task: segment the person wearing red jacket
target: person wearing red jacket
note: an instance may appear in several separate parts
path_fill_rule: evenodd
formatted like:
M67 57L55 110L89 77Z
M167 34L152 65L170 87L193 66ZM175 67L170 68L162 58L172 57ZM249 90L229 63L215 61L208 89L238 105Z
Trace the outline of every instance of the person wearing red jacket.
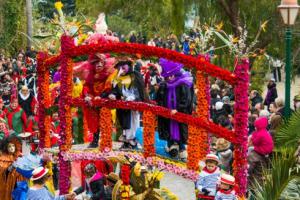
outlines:
M272 153L274 146L273 140L271 135L267 130L268 123L268 119L265 117L259 117L254 123L254 125L256 129L249 138L248 140L249 150L248 157L249 167L248 171L249 175L250 183L254 178L258 180L262 178L263 177L261 173L263 168L266 164L267 158L268 155Z

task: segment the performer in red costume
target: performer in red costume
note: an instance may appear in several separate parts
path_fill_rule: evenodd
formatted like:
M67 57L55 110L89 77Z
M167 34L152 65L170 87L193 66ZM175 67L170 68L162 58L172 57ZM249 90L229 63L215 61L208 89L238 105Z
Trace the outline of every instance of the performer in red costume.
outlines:
M111 58L107 55L97 53L93 55L90 55L87 61L81 62L76 64L74 68L74 77L78 77L82 80L85 80L84 87L83 86L82 96L86 101L90 103L92 99L96 96L98 96L106 91L110 91L111 85L112 77L115 70L114 67L115 59ZM93 141L90 143L89 148L94 148L98 146L99 134L99 111L93 107L89 103L90 107L84 107L83 112L84 110L84 116L87 120L89 132L93 134ZM112 42L111 40L107 40L105 35L100 34L95 34L90 38L93 38L92 43L99 43Z
M17 97L15 96L13 96L11 100L11 104L10 107L5 110L6 116L8 121L9 129L14 131L17 134L21 133L25 131L26 131L27 118L25 113L23 109L19 106Z

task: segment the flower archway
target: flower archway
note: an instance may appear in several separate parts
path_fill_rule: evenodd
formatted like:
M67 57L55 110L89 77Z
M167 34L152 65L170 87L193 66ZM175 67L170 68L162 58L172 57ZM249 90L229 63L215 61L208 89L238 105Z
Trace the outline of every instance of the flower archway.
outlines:
M245 195L247 188L247 123L249 72L248 74L249 63L247 59L239 60L233 73L214 65L202 58L197 58L189 56L170 50L138 44L120 43L104 43L75 46L72 38L63 34L61 40L61 54L54 56L49 56L44 52L38 53L38 81L39 93L38 100L40 103L39 110L40 148L49 147L50 136L49 131L50 117L46 115L46 109L50 108L49 85L49 70L51 66L59 64L61 68L61 81L59 105L60 121L61 128L59 145L60 179L60 192L64 194L68 192L70 185L69 179L70 175L70 165L68 159L64 159L66 154L71 148L72 144L72 129L71 106L85 106L84 99L72 99L72 89L73 57L92 54L97 52L104 53L112 52L117 53L136 54L140 54L144 57L153 57L164 58L184 64L185 67L196 69L196 86L199 91L197 97L198 103L196 111L193 115L178 113L172 115L169 109L155 105L150 102L135 102L115 101L103 99L93 100L93 106L101 107L100 114L100 129L102 133L101 137L100 148L101 153L106 149L111 149L112 145L111 136L111 125L104 129L102 125L109 122L105 119L109 118L110 109L114 108L131 109L144 112L143 118L144 124L144 158L155 156L154 137L155 125L155 115L173 119L185 123L189 125L188 151L188 156L187 167L192 170L197 170L199 161L205 156L208 150L208 132L227 139L235 145L233 169L239 189L239 195ZM234 86L235 99L234 112L234 124L235 130L231 131L209 121L209 98L207 84L207 75L219 78L229 83Z

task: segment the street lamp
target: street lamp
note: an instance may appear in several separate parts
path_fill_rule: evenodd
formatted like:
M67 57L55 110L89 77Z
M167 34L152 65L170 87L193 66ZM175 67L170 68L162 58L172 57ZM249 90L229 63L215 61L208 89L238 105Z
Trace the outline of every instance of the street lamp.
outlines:
M290 107L290 99L291 79L291 44L292 34L290 26L294 25L296 19L298 14L299 7L297 0L282 0L281 3L278 7L279 10L283 19L285 25L287 25L286 28L285 36L286 42L286 60L285 71L286 75L285 82L285 100L284 115L285 117L289 117L291 112Z

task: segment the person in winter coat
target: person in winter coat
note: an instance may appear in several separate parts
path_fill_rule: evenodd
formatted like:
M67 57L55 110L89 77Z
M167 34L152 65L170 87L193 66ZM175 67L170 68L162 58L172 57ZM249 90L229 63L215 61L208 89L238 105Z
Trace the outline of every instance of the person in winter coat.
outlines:
M182 71L183 64L177 63L161 58L158 63L162 66L162 71L161 76L164 77L165 81L161 82L156 97L156 101L159 106L170 108L173 115L177 112L181 112L187 114L192 114L194 90L193 85L193 79L192 75L188 72ZM160 139L167 140L167 151L171 157L177 157L179 153L180 159L185 159L185 144L187 143L188 133L188 127L186 124L180 123L174 120L167 119L162 117L158 117L158 131Z
M248 173L249 171L250 182L251 184L251 179L256 178L260 178L262 177L261 173L264 165L266 161L266 156L272 153L274 147L273 140L271 135L267 130L268 123L268 119L265 117L259 117L254 123L254 125L256 129L249 138L248 141L249 147L248 160L249 164L249 168Z
M86 192L85 196L92 200L103 200L105 199L104 188L104 184L103 179L104 179L103 175L99 172L97 172L96 166L93 164L91 163L85 166L84 173L86 177L84 185L80 187L73 192L77 195L78 195L84 192L85 191Z
M268 88L267 94L265 100L264 105L267 105L269 109L269 107L270 103L275 102L275 100L278 96L276 86L275 79L274 78L270 79L270 80L267 86Z

